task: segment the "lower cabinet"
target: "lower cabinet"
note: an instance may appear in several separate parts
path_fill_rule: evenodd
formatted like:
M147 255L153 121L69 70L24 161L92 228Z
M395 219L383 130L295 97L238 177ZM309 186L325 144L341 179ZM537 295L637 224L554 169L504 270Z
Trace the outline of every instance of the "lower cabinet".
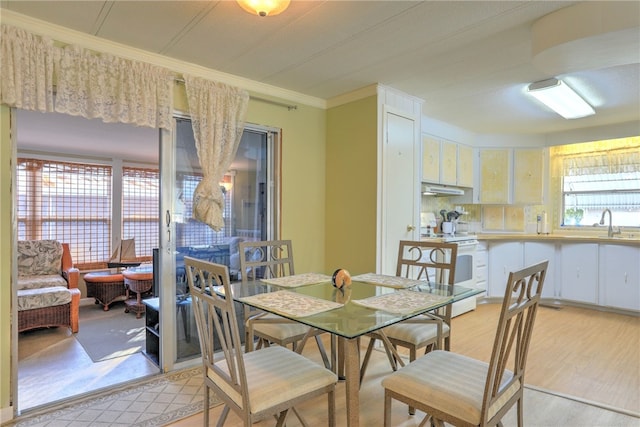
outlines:
M547 260L549 261L542 292L542 298L556 298L558 295L555 284L556 258L556 243L532 242L524 242L524 266L534 265L540 262Z
M549 264L542 294L542 298L563 300L612 308L640 312L640 246L610 244L531 241L488 241L487 297L502 298L504 294L506 281L510 272L549 259Z
M605 306L624 309L640 311L640 248L634 247L615 245L600 245L599 252L599 288L600 304Z
M524 265L523 254L524 243L519 241L509 241L505 242L491 242L489 245L489 252L488 281L487 294L490 297L503 297L506 289L506 283L510 272L521 269Z
M593 304L598 304L598 244L584 243L577 244L562 244L560 257L561 263L561 291L560 295L562 299Z

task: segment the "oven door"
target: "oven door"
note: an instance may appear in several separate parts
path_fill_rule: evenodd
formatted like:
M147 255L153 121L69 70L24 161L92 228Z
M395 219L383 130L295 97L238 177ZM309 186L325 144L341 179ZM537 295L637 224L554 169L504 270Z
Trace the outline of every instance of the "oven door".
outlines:
M458 242L458 252L456 262L456 269L454 279L454 284L457 285L470 288L475 288L476 284L476 273L475 262L476 242ZM453 304L452 309L452 316L454 317L469 311L475 310L476 306L476 298L468 298Z

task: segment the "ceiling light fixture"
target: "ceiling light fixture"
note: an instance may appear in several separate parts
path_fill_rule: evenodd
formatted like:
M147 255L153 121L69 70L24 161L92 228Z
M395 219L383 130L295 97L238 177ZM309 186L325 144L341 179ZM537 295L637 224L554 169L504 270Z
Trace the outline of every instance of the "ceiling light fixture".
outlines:
M261 16L274 16L279 14L288 8L291 0L237 0L237 3L247 12Z
M575 119L595 114L595 110L580 96L561 80L554 78L533 83L528 86L528 92L537 99L566 119Z

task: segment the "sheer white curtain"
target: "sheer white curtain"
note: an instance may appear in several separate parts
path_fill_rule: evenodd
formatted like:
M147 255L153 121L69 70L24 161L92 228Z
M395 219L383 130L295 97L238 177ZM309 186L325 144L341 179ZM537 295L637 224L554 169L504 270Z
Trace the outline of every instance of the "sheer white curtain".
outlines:
M99 118L106 122L117 122L155 128L172 129L174 73L169 70L143 62L129 60L106 54L100 54L76 46L56 47L50 39L32 34L23 29L2 25L1 54L0 60L2 75L0 82L0 102L13 107L44 112L58 112L88 118Z
M57 112L89 118L100 118L106 123L115 122L133 124L146 127L170 129L172 125L172 102L174 74L167 69L140 62L128 60L106 54L96 54L75 46L67 46L62 50L57 88L55 108Z
M640 172L640 147L636 147L630 149L604 150L598 153L590 153L579 155L569 155L563 158L563 176L576 176L602 174L615 174Z
M185 85L198 157L203 173L203 178L194 191L193 208L193 216L218 232L224 225L223 215L224 207L224 198L219 184L234 158L243 133L245 117L249 99L248 92L241 89L191 76L184 75Z
M53 103L54 84L53 80L57 50L50 39L34 35L25 30L5 25L1 25L1 33L0 68L1 72L0 87L0 102L10 106L26 110L45 112L54 112Z

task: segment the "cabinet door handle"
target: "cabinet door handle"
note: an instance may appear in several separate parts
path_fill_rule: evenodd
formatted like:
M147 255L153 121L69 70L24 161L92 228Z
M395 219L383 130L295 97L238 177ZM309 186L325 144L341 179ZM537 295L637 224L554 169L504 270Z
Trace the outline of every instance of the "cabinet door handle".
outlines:
M416 228L415 226L411 225L407 225L407 231L410 232L415 230Z

